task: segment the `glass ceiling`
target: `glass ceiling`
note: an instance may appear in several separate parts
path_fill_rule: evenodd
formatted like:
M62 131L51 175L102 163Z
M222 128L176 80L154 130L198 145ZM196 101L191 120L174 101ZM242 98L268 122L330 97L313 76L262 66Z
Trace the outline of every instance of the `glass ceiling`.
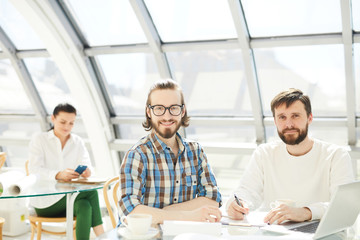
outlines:
M129 1L122 1L110 0L106 1L92 0L70 0L65 2L67 7L72 14L71 17L75 19L76 23L80 28L80 30L88 42L90 46L109 45L129 44L140 43L146 43L147 41L145 36L130 4ZM84 5L88 6L85 9Z
M344 53L342 45L315 45L313 46L285 47L257 49L254 50L257 68L260 89L262 93L264 106L263 107L266 116L271 116L270 102L274 96L285 88L295 87L307 92L312 101L312 108L314 116L321 117L340 117L346 115L346 104L345 73L343 57Z
M170 0L166 1L160 0L145 0L146 5L159 33L160 37L163 42L173 42L199 40L226 39L236 38L236 33L233 21L231 17L229 6L222 0L199 0L195 1L189 0ZM204 8L206 5L206 11Z
M340 1L336 0L319 0L315 1L309 0L296 1L280 0L274 0L270 1L264 0L241 0L248 25L249 33L253 37L283 36L317 34L341 32L341 22ZM326 6L326 11L324 11L324 6Z
M243 165L235 162L248 158L248 154L243 154L241 149L251 149L246 144L256 144L276 139L270 108L270 101L278 92L291 87L300 88L311 97L315 120L311 128L314 137L344 145L357 146L359 141L360 91L360 48L360 12L350 10L360 8L360 1L320 0L316 1L258 0L225 1L221 0L137 0L118 1L82 0L41 1L29 0L23 5L14 0L0 0L0 147L11 152L8 157L17 159L13 139L20 139L19 146L24 152L33 131L46 130L52 110L57 103L66 101L81 106L84 98L93 99L97 105L91 109L79 109L80 136L89 137L88 144L94 148L94 143L89 123L93 117L103 113L106 119L99 117L101 122L109 124L106 135L111 150L121 154L114 161L121 161L121 155L137 139L147 133L141 127L148 88L155 81L161 78L174 78L183 88L189 114L192 118L191 126L181 132L188 137L202 141L214 158L225 152L230 162L227 169L216 168L219 175L224 175L228 171L243 171ZM68 56L65 61L77 61L79 73L71 74L60 59ZM38 14L39 9L46 9L45 15ZM43 22L48 31L40 30ZM25 134L19 135L19 129L24 129ZM82 82L82 77L89 80ZM92 149L96 156L97 149Z
M13 6L8 0L0 0L0 26L5 32L17 49L21 50L28 49L40 49L45 48L41 40L36 34L23 17Z
M19 79L11 65L10 61L5 59L6 60L0 60L0 87L0 112L3 114L15 113L20 114L33 114L34 112L32 109L27 96L26 95Z

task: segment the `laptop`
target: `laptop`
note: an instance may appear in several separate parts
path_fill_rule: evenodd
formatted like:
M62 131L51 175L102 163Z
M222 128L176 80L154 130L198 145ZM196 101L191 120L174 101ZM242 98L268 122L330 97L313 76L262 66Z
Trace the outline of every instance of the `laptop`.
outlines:
M327 210L324 215L320 221L314 221L299 223L288 222L277 226L281 226L291 231L298 231L308 233L314 233L313 239L318 239L341 231L347 228L352 226L355 222L359 214L360 210L360 181L347 184L339 185L335 193L330 202ZM276 229L278 228L273 225L267 227L263 229L271 231L272 226Z

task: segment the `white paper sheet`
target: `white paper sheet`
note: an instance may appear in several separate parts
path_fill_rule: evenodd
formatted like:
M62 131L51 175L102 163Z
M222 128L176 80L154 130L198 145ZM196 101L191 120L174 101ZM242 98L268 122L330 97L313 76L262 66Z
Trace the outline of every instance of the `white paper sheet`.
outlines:
M233 220L226 216L223 216L221 220L221 223L227 225L233 225L247 227L261 227L266 226L266 225L263 220L267 213L268 212L262 212L254 211L245 216L244 220Z
M221 223L198 222L190 221L169 221L167 219L162 225L163 236L170 235L172 236L184 233L195 233L219 236L221 235L221 227L222 227Z
M193 233L183 233L174 237L173 240L220 240L221 238L215 236L207 235L209 234Z

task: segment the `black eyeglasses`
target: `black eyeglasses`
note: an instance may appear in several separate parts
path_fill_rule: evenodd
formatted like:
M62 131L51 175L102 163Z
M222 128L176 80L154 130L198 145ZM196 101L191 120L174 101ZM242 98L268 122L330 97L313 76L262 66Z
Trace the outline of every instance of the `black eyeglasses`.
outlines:
M152 109L153 114L156 116L161 116L165 114L166 110L169 110L169 113L174 116L177 116L181 114L183 109L184 105L171 105L170 107L166 107L162 105L152 105L154 106L148 105L149 108Z

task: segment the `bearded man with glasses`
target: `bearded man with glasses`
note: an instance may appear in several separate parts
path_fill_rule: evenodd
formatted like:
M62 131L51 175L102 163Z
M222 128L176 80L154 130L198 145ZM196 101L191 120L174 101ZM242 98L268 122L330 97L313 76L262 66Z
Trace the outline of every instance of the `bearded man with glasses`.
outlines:
M121 198L119 202L121 215L126 215L136 213L152 214L153 224L161 223L165 220L182 220L220 222L221 214L219 208L221 204L221 196L213 173L202 148L199 143L182 138L178 132L181 126L185 127L189 126L189 121L182 91L180 87L175 81L168 79L157 82L150 88L146 104L145 112L146 120L142 126L151 133L143 138L128 151L122 163L120 171Z

